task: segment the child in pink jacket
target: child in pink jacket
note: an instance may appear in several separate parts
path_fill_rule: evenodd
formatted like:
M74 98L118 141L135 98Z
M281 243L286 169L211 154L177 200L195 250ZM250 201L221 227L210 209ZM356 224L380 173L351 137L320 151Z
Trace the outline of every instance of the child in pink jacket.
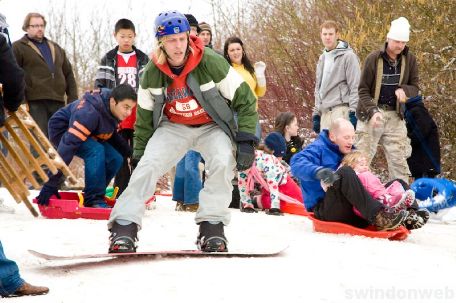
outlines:
M387 206L398 210L405 209L411 206L415 199L415 192L409 189L405 190L399 182L395 181L387 187L381 183L380 179L371 172L368 165L367 157L359 151L353 151L345 156L342 161L341 165L349 166L353 168L361 182L364 186L367 192L375 199Z

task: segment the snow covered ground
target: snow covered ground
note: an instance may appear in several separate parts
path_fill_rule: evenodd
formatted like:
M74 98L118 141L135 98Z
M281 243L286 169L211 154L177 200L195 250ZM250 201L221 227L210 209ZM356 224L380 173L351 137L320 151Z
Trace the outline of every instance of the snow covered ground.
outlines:
M107 252L108 234L105 221L87 220L54 220L32 217L24 205L17 205L3 187L0 194L5 200L5 204L15 208L15 214L0 213L0 236L7 256L19 264L23 278L31 283L50 287L50 293L44 296L4 299L5 302L204 302L444 302L456 302L456 225L430 224L411 234L407 240L400 242L343 235L320 234L313 231L311 222L304 217L289 215L281 217L269 216L263 213L247 214L232 209L232 223L225 229L231 251L276 249L288 245L288 249L281 256L265 258L148 258L121 260L110 259L94 261L45 261L31 255L26 251L30 249L61 255ZM197 232L192 213L175 212L173 202L167 197L159 197L155 209L147 212L144 218L144 227L139 234L139 251L183 249L193 249Z

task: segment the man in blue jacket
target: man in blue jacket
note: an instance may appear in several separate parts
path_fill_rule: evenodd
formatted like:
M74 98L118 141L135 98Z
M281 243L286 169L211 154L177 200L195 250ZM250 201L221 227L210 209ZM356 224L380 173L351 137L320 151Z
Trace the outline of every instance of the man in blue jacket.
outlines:
M49 138L66 164L68 165L75 155L83 159L85 163L85 175L84 206L102 208L108 207L104 200L105 188L120 168L124 157L130 157L132 153L130 146L116 131L118 123L130 115L137 101L137 95L134 89L125 83L111 90L102 88L101 92L86 93L82 99L75 101L56 112L49 121ZM51 196L55 195L59 198L58 187L62 177L62 171L55 175L50 177L49 181L44 185L38 197L39 204L47 205Z
M315 141L291 159L291 173L300 180L306 208L310 211L314 211L315 218L326 221L336 221L360 227L365 227L369 224L373 224L380 230L387 230L396 228L406 219L408 212L403 210L396 212L373 199L366 191L352 168L344 166L338 169L343 156L351 152L355 138L355 131L353 126L349 121L339 117L332 123L330 128L323 130ZM326 183L329 187L326 193L322 189L321 182ZM359 210L363 218L355 214L353 210L354 207Z

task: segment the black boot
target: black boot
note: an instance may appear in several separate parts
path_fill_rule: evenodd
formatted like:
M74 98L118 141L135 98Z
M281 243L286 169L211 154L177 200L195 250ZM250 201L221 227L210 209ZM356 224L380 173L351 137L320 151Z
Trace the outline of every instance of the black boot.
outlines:
M266 210L266 214L271 215L279 216L283 216L283 214L279 208L271 208Z
M205 221L200 223L199 232L196 243L198 247L201 251L208 252L228 252L227 245L228 242L224 234L224 225L220 222L216 224Z
M405 219L402 224L409 230L418 229L422 227L426 224L428 220L430 215L428 211L426 209L416 210L410 208L408 211L408 215Z
M110 230L111 231L109 253L125 253L136 252L137 247L136 243L138 240L137 235L138 227L136 223L131 223L127 225L121 225L116 222L114 222Z

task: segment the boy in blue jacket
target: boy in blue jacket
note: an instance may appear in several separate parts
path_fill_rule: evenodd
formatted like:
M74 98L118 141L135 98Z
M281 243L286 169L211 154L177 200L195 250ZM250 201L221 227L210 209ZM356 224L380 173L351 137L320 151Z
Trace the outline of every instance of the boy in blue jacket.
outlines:
M347 166L339 168L340 163L344 155L352 151L355 138L355 131L353 125L347 120L339 118L332 123L330 129L323 130L317 139L291 159L291 174L300 180L306 209L314 212L316 219L340 222L360 227L366 227L369 223L374 225L380 230L387 230L394 229L405 220L409 220L407 211L403 210L396 212L373 199L367 192L352 168ZM322 190L321 182L330 185L326 193ZM363 217L359 217L353 210L354 207L360 211Z
M128 84L122 84L111 90L103 89L99 92L87 93L79 100L73 102L56 112L49 120L49 138L66 164L68 165L75 155L83 159L85 163L85 174L84 207L104 208L109 207L104 200L105 188L120 168L124 157L131 157L132 149L128 144L116 131L119 123L131 114L137 99L137 95L134 89ZM50 198L54 195L60 198L57 190L63 175L60 171L55 175L50 177L49 181L44 185L37 198L40 205L48 205Z

